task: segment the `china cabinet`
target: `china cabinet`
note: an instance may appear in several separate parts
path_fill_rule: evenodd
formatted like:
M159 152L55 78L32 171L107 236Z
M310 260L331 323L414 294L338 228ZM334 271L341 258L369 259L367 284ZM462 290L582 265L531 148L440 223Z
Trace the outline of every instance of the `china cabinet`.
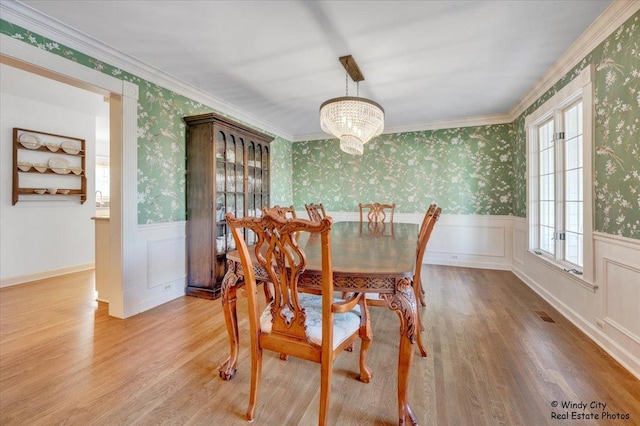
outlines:
M225 220L225 214L230 211L237 217L261 215L262 207L269 207L270 187L270 143L273 138L218 114L210 113L183 118L186 124L186 175L187 223L186 228L187 278L186 295L215 299L220 296L220 286L226 267L226 252L235 249L235 244ZM254 236L246 235L249 240Z
M13 171L12 204L15 205L18 201L35 200L72 199L78 197L81 204L87 200L87 192L85 150L85 140L78 138L39 131L17 128L13 128Z

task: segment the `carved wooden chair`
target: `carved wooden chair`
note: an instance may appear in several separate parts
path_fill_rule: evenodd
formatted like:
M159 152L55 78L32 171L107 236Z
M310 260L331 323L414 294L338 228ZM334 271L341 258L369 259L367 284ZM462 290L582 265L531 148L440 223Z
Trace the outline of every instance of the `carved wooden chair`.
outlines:
M435 204L431 204L423 219L419 234L416 253L416 261L413 280L413 286L416 299L419 300L422 306L426 306L424 296L425 292L423 287L421 278L422 270L422 262L426 249L427 244L430 238L433 229L440 216L442 209ZM420 315L418 315L418 328L417 339L418 347L423 357L427 356L426 350L422 342L421 333L425 330L421 322Z
M275 214L287 220L287 214L291 218L296 219L297 218L295 210L293 205L286 207L282 207L278 205L271 208L263 207L263 214L269 214L267 213Z
M360 369L360 379L366 383L371 379L371 372L366 365L366 356L371 340L371 332L366 301L361 293L356 293L347 300L333 298L333 275L331 257L330 232L333 221L328 217L319 222L297 219L283 220L280 216L269 213L261 218L247 217L238 220L229 212L226 218L239 250L247 291L251 341L251 359L252 363L250 399L246 417L251 422L254 418L261 373L263 350L269 350L320 363L321 369L319 425L326 425L330 396L333 361L340 352L360 338L361 342L359 365ZM322 257L322 287L320 295L298 292L298 280L306 268L307 258L293 234L309 232L311 238L320 238ZM258 262L267 272L275 287L275 297L262 313L258 312L255 274L248 248L242 234L243 227L256 233L257 240L254 250Z
M363 215L368 208L368 212L366 214L369 223L375 222L379 222L383 223L387 217L385 210L389 210L389 223L393 223L393 219L395 208L395 203L391 204L385 204L375 203L365 204L359 203L360 217L360 222L363 223Z
M309 216L309 220L315 222L319 222L327 216L324 208L322 203L318 204L311 203L309 204L305 204L305 207Z

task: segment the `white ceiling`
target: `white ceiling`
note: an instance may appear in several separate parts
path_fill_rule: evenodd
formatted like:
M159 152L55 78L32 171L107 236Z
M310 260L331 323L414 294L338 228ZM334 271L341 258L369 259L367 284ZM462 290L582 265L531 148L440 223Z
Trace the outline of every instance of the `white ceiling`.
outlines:
M41 76L24 70L0 63L0 93L16 96L94 116L96 117L96 154L105 157L109 157L109 105L101 95Z
M321 132L318 119L318 108L325 99L345 95L345 73L337 57L353 54L366 79L360 85L360 95L378 101L385 108L387 128L421 128L429 123L508 113L612 1L606 0L412 1L88 1L28 0L23 3L103 43L232 105L250 116L257 117L296 139ZM349 95L355 94L355 86L352 82Z

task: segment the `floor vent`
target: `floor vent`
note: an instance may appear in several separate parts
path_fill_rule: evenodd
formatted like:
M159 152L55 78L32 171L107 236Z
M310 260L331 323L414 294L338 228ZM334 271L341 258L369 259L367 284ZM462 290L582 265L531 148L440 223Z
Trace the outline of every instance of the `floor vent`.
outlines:
M542 311L535 311L535 312L542 320L546 322L555 323L555 322L546 312Z

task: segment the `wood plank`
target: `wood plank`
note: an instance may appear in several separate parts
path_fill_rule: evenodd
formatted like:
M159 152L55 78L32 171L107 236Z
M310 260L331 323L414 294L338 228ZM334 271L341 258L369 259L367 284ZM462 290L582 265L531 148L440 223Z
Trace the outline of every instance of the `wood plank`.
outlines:
M0 425L92 424L97 425L129 424L246 425L244 414L248 404L250 363L246 298L238 298L240 350L237 376L229 382L219 379L216 367L228 356L227 338L220 301L182 297L126 320L109 317L106 304L93 301L94 273L86 271L0 290ZM435 266L422 268L428 306L420 309L426 330L423 336L429 354L427 358L414 357L409 393L411 403L421 425L553 425L559 422L551 419L551 401L595 401L608 403L607 411L630 414L629 424L640 423L640 383L510 272ZM396 391L398 344L398 321L395 313L383 308L371 308L373 339L367 364L374 370L371 384L358 381L358 348L337 358L334 366L329 424L378 425L397 424ZM265 352L256 424L316 424L319 399L319 365L295 358L282 362L275 353ZM555 322L544 322L534 311L545 311ZM264 410L267 404L278 407L271 411Z

